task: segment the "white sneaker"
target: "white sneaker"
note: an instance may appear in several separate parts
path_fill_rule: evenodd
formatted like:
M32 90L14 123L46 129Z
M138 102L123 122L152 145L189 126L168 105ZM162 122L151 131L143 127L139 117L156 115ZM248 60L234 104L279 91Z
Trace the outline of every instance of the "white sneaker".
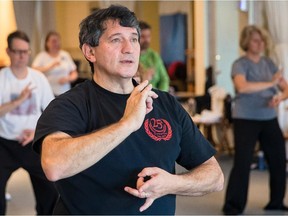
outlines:
M9 201L12 199L12 196L8 193L5 194L5 198L8 202Z

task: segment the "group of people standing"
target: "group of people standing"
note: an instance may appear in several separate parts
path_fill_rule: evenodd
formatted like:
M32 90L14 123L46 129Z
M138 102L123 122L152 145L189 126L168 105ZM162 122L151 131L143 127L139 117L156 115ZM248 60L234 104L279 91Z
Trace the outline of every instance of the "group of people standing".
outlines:
M55 97L68 91L71 87L71 83L75 81L78 77L77 69L75 64L69 53L61 49L61 39L59 33L52 31L47 34L45 41L45 50L37 55L33 62L31 67L28 66L31 52L30 45L30 40L25 32L21 31L15 31L8 35L7 42L8 46L6 51L10 59L11 65L0 70L0 156L1 160L0 167L0 214L3 215L6 211L6 186L11 174L19 168L23 168L29 173L35 196L36 202L36 210L37 214L51 214L58 197L54 184L47 179L42 169L39 156L32 151L32 143L35 132L36 124L43 111L47 106Z
M76 80L78 76L76 66L69 54L60 48L60 35L56 32L50 32L45 39L45 50L36 56L31 67L27 67L31 51L29 38L23 31L15 31L8 36L7 53L11 61L11 65L2 69L0 75L0 214L6 214L5 190L8 179L15 170L21 167L29 172L35 195L37 214L152 214L175 215L176 195L200 196L209 193L222 190L224 185L224 176L215 156L216 150L201 133L188 114L174 96L167 93L169 86L169 78L160 56L149 47L151 38L151 27L146 23L138 21L134 13L125 7L113 5L107 8L98 10L85 18L80 25L79 39L81 51L91 67L92 78L70 89L70 83ZM248 26L242 33L240 44L246 54L234 63L232 69L232 78L236 92L233 114L235 145L235 159L228 184L223 212L227 214L242 214L246 205L250 166L256 143L259 140L269 165L271 196L265 210L288 210L283 202L286 182L286 163L284 139L278 124L275 106L288 97L288 86L281 73L269 58L262 56L264 45L264 38L260 30L254 26ZM187 169L187 173L175 174L175 162ZM137 83L134 78L138 71L141 78Z
M8 179L15 170L21 167L29 172L35 194L37 214L159 214L170 215L175 213L176 194L198 196L222 189L224 177L220 167L214 156L215 150L199 131L179 102L167 92L167 85L157 84L161 76L156 75L158 69L153 69L153 58L157 57L157 67L162 67L158 56L147 47L150 41L146 41L143 51L140 47L141 30L135 14L124 7L112 5L108 8L94 12L83 20L80 25L79 42L84 56L90 64L93 78L82 83L71 89L59 85L71 82L76 78L75 67L68 54L60 50L59 37L57 33L48 34L45 44L45 52L39 54L32 63L32 67L27 67L31 52L29 39L23 31L15 31L9 35L7 52L11 61L11 65L2 69L0 73L0 156L2 161L0 165L0 194L1 198L0 213L6 214L5 190ZM144 53L147 51L142 68L154 70L150 80L140 80L139 84L133 79L139 67L140 51ZM175 161L188 169L187 173L175 174ZM164 91L153 89L149 81L163 87ZM152 81L153 77L157 77L157 81ZM58 75L60 71L64 71L62 75Z

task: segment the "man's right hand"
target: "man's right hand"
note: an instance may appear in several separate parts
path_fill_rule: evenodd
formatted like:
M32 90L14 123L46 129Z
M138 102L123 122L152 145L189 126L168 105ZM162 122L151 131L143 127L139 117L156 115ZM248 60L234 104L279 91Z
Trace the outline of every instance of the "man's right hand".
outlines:
M124 120L129 121L129 126L131 126L133 130L134 131L138 130L141 126L144 120L146 114L153 110L153 99L155 99L159 96L153 91L152 90L152 85L148 83L147 79L135 87L127 101L127 102L125 110L124 115L121 120Z

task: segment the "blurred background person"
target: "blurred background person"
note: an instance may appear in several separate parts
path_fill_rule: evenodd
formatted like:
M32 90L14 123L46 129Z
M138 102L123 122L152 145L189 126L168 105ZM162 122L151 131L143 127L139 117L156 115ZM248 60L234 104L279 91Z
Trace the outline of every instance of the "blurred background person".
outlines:
M11 65L0 70L0 156L1 160L0 165L0 215L5 214L6 210L5 189L11 174L19 168L23 168L29 173L33 188L36 201L36 209L37 215L42 215L52 214L54 204L58 196L53 183L47 180L42 169L39 156L33 152L31 147L34 135L36 124L39 117L48 104L54 97L50 86L46 78L42 73L27 66L31 52L30 47L30 42L28 36L23 32L17 31L10 34L7 40L8 44L7 53L10 59Z
M40 52L35 58L32 64L32 67L44 73L48 79L53 91L54 95L57 96L65 92L71 88L71 83L77 80L78 76L77 67L69 53L61 49L61 38L58 32L52 31L47 34L45 41L45 51Z
M249 181L250 169L257 141L263 151L267 162L270 175L269 185L270 189L269 201L264 210L281 210L288 211L288 209L284 204L284 199L286 188L286 158L285 143L283 135L278 123L276 108L280 101L287 99L288 95L288 86L282 75L282 71L277 68L270 58L263 56L264 51L267 40L261 29L256 26L253 25L243 28L240 39L240 46L246 53L234 62L232 68L232 78L236 94L232 111L234 134L235 153L233 165L228 183L223 211L226 215L233 214L242 214L246 205L247 199Z
M141 51L140 58L140 62L143 66L143 68L147 71L144 73L149 74L148 77L153 77L150 81L153 87L163 91L168 91L169 89L169 83L170 81L169 76L162 60L159 54L151 48L150 49L151 37L151 26L145 22L140 20L139 25L141 32L140 45Z

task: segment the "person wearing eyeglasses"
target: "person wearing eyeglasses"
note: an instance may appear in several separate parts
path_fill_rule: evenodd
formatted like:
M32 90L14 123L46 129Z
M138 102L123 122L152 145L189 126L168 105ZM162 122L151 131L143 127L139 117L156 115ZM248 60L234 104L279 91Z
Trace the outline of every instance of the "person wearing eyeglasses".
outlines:
M47 35L45 41L45 51L40 52L35 58L32 64L32 67L43 72L46 76L53 90L55 97L65 92L71 88L71 83L77 80L78 76L76 65L73 60L69 53L61 49L61 38L59 33L54 31L50 31Z
M39 155L35 154L31 148L37 121L42 112L54 97L52 90L47 79L42 73L27 66L31 52L28 37L23 31L15 31L8 35L7 41L9 46L6 50L11 62L10 66L2 68L0 71L0 159L0 214L4 215L6 211L5 189L8 181L13 172L19 168L23 168L29 173L35 196L36 202L36 211L37 215L45 215L52 214L54 205L57 199L58 195L53 183L46 178L42 169Z

